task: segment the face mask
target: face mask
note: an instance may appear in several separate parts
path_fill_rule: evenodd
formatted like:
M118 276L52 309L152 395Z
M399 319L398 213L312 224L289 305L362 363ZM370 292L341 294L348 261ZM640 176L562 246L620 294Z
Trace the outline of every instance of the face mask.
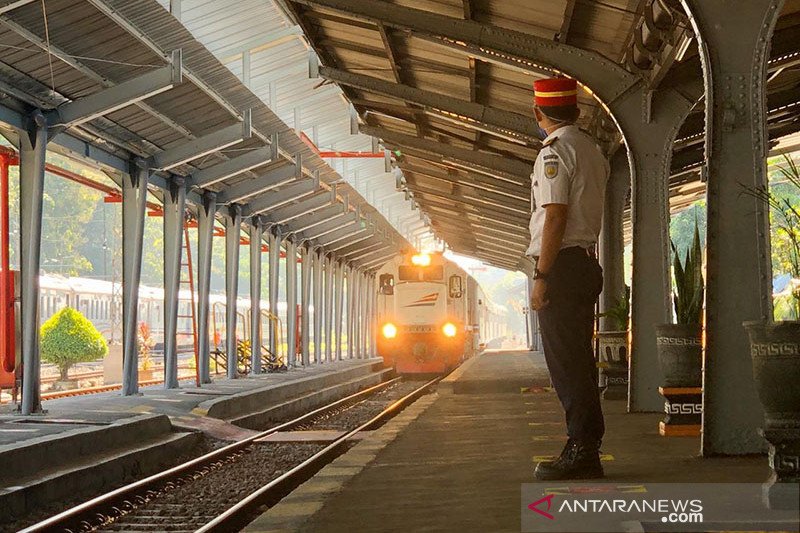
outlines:
M544 140L548 135L548 133L543 128L539 127L538 128L538 134L541 140Z

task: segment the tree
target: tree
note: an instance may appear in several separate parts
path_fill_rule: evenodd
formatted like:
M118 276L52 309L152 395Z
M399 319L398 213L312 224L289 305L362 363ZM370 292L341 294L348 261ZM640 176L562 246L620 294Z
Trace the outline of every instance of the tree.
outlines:
M60 372L60 378L63 382L68 379L68 370L77 363L93 361L104 357L108 352L108 347L104 338L91 322L78 311L70 307L65 307L48 319L41 327L41 355L43 360L56 365Z

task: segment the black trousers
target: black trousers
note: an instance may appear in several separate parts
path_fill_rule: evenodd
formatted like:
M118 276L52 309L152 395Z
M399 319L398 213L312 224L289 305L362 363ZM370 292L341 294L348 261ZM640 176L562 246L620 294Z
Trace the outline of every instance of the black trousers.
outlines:
M550 304L538 313L545 358L556 393L565 411L568 436L579 441L600 441L604 433L604 422L600 402L597 380L597 372L592 346L595 303L601 291L603 282L602 270L597 260L580 247L562 249L547 277L547 296Z

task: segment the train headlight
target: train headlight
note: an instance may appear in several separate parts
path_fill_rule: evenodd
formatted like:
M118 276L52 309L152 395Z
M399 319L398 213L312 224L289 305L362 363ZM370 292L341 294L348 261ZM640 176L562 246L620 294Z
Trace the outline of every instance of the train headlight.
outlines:
M395 338L397 334L397 328L394 324L390 323L385 323L382 328L382 333L385 338L390 339Z
M429 266L431 263L431 258L429 254L425 253L421 253L412 256L411 259L412 264L416 266Z
M457 327L453 324L448 322L442 327L442 331L445 336L448 337L455 337L457 333Z

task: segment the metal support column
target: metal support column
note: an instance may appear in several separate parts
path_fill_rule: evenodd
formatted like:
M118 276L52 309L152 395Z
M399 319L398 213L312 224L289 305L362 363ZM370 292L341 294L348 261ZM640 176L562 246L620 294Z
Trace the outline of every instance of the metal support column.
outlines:
M225 230L225 278L226 300L226 353L227 377L234 380L237 376L238 370L237 335L237 306L239 267L239 254L241 231L241 213L239 205L233 205L228 208L224 218Z
M145 161L139 159L130 174L122 174L122 231L123 279L122 283L123 325L123 361L122 394L126 396L138 393L138 315L139 293L142 259L144 223L146 215L147 188L150 171Z
M672 152L675 137L686 116L696 103L697 88L690 86L685 91L688 95L672 90L658 91L648 103L649 116L642 116L643 97L630 97L618 106L616 116L626 126L624 131L632 177L632 263L630 336L631 342L629 372L628 410L632 412L657 412L663 410L664 400L657 390L663 381L658 355L655 325L670 322L672 317L670 264L668 183Z
M182 258L186 189L183 178L173 177L164 194L164 326L164 385L167 389L179 387L178 376L177 329L180 280Z
M40 381L40 370L41 364L39 338L39 277L41 250L43 193L48 132L45 117L37 110L30 118L27 134L20 134L19 158L20 174L19 184L20 238L21 259L20 263L21 291L21 305L23 382L21 414L26 415L41 412Z
M702 451L703 455L756 453L766 449L764 439L756 433L763 421L763 413L755 389L748 337L742 326L743 321L773 320L769 211L762 202L742 192L742 185L760 188L767 186L766 72L772 34L784 1L777 0L737 3L734 10L729 2L721 0L682 0L699 41L706 88L706 152L708 182L707 275L705 348L704 358Z
M365 273L363 273L361 279L361 310L362 316L360 326L361 324L361 335L360 344L362 357L367 358L369 357L369 353L367 349L368 345L369 303L369 292L368 288L369 284L369 276Z
M260 217L254 217L250 224L250 290L251 314L250 318L251 374L256 375L261 374L261 348L263 341L261 323L261 300L262 270L261 261L263 230Z
M210 296L211 266L213 251L213 238L216 208L216 193L209 193L204 194L202 206L198 206L198 295L197 307L199 376L201 384L211 383L210 370L210 341L211 337L209 328L210 310Z
M355 347L353 342L355 329L354 323L355 307L355 271L353 267L348 265L346 267L346 278L347 310L346 322L347 340L346 346L348 358L351 359L355 356Z
M361 346L360 342L361 338L361 315L362 293L362 277L361 273L357 268L353 268L352 272L353 282L353 316L352 320L353 336L351 344L353 348L354 355L357 359L362 357Z
M301 359L304 366L310 365L310 333L309 329L311 323L309 314L311 305L310 297L311 295L311 253L309 253L308 245L306 244L301 246L300 252L301 256Z
M323 270L322 266L323 256L321 250L312 251L313 259L313 295L314 317L313 323L314 339L314 351L315 361L318 365L323 362L322 351L322 324L324 312L322 283L323 277Z
M536 342L536 338L533 333L533 324L536 320L536 311L531 306L531 298L533 295L533 278L529 275L527 275L525 284L526 290L528 296L525 307L528 310L525 319L527 323L525 329L528 334L528 350L537 350ZM488 330L484 341L488 341Z
M285 242L286 258L286 265L287 317L286 321L287 335L287 367L296 367L297 341L297 264L296 243L291 238L287 238Z
M333 276L334 261L332 257L326 257L325 262L325 274L324 289L325 293L324 300L324 327L325 349L325 357L327 361L333 361L333 341L332 337L333 323L332 319L333 309L333 286L334 274Z
M280 242L280 229L276 227L269 231L268 236L268 255L269 269L268 273L269 303L269 310L272 316L277 316L279 270ZM280 333L278 330L278 325L275 320L270 319L269 336L269 350L274 357L277 357L278 351L278 347L277 338Z
M335 356L336 360L342 360L342 323L344 312L344 266L336 260L335 265L334 301L334 328Z
M602 293L600 299L600 311L605 312L614 306L625 295L624 264L624 249L623 216L626 203L631 188L630 177L630 166L624 150L618 150L611 162L611 173L607 187L599 249L600 262L603 268L604 281ZM618 329L618 325L607 317L600 317L600 331L610 331Z

